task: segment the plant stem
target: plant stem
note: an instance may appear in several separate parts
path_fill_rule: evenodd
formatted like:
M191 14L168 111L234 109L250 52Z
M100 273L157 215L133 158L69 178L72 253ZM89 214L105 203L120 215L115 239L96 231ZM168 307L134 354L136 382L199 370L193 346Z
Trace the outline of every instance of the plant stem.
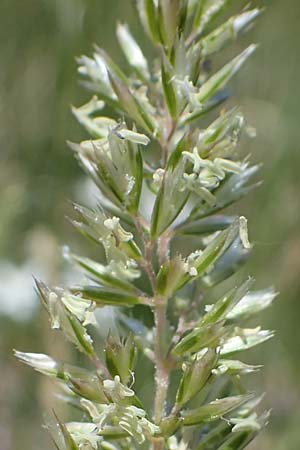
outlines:
M153 443L153 450L164 450L165 444L165 440L162 438L156 438Z
M155 291L155 295L153 300L154 306L155 330L155 347L154 351L155 371L155 381L156 387L155 391L154 412L154 421L158 425L164 417L165 413L165 406L168 390L171 365L166 356L166 348L165 341L166 331L168 327L167 318L167 312L168 298L158 295ZM156 243L159 262L161 266L169 259L169 254L170 240L171 236L169 232L165 232ZM160 142L163 150L163 162L166 169L169 155L169 144L176 130L177 125L177 121L170 118L167 128L168 132L164 142ZM163 450L165 447L165 438L161 437L153 440L153 450Z
M158 251L159 261L161 266L167 261L169 260L169 255L170 239L171 237L169 229L168 231L163 234L158 240Z
M169 370L165 360L165 352L164 337L167 326L166 315L167 303L165 298L157 297L155 300L155 308L154 312L155 316L155 353L156 375L155 379L156 383L156 387L154 411L154 417L157 424L161 421L164 415L164 410L169 382Z
M153 250L155 246L155 242L147 238L144 232L140 217L136 217L136 227L144 244L144 257L141 263L149 278L152 286L153 294L153 304L155 323L155 344L154 348L155 380L156 387L155 389L154 412L154 417L155 423L159 424L164 416L165 409L165 405L169 383L169 376L170 368L168 362L165 357L165 332L167 328L167 298L160 296L157 292L155 272L153 266ZM158 242L159 250L159 258L161 263L168 258L169 244L169 237L166 235L162 238L163 242ZM165 438L157 438L153 440L153 450L163 450L165 445Z
M168 390L171 365L166 357L165 338L167 327L167 311L168 299L162 296L157 293L156 276L153 264L153 249L157 247L158 258L161 266L169 259L169 249L171 236L169 232L164 233L156 242L146 236L141 216L138 214L135 219L136 228L143 242L144 250L144 255L141 264L148 276L151 283L153 294L153 302L155 325L155 341L154 350L155 376L155 381L154 420L156 424L159 424L165 415L165 406ZM163 163L166 168L169 154L169 145L177 127L177 120L170 119L167 128L168 132L164 142L160 142L163 150ZM165 446L165 439L161 437L153 439L153 450L163 450Z

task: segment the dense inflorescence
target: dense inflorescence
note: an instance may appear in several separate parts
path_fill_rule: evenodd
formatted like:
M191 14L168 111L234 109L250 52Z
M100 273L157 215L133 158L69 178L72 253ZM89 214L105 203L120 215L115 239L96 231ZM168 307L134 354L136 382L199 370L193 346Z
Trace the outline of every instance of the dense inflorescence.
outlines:
M56 417L47 425L58 450L96 449L113 450L129 449L180 450L242 450L268 422L268 412L255 412L262 397L246 391L242 377L261 368L239 361L239 353L268 340L273 333L259 328L245 328L245 321L271 304L275 296L273 289L252 291L253 280L249 278L235 285L213 301L208 302L212 289L236 273L251 251L245 218L227 214L223 211L258 185L250 180L258 171L240 151L240 139L252 137L253 130L247 125L239 108L224 106L228 96L228 83L255 50L255 45L251 45L219 69L212 69L211 58L250 26L260 13L259 9L246 9L222 23L229 0L135 0L140 20L152 43L156 58L152 61L147 59L126 25L117 25L117 38L131 69L130 77L100 48L96 48L93 57L79 57L79 71L87 88L94 92L92 99L82 107L73 109L73 113L92 137L79 144L70 144L82 167L98 188L98 207L93 209L75 204L74 226L93 242L102 257L97 261L65 251L66 258L83 271L88 282L67 288L49 287L37 280L37 290L49 315L52 329L58 330L87 357L86 367L78 367L57 361L46 355L16 352L18 358L42 373L57 380L63 390L61 398L81 411L82 422L63 423ZM101 318L97 320L96 308L113 308L117 330L110 330L104 340L100 338ZM148 383L148 395L142 387L144 380Z

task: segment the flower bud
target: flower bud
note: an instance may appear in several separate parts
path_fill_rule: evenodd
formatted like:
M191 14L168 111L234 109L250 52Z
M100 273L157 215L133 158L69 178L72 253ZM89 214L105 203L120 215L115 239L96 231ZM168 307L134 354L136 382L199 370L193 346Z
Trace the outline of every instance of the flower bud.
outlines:
M244 403L250 400L254 396L251 394L247 395L241 395L229 397L218 399L196 409L187 411L182 413L184 425L194 425L207 422L218 419L220 417L239 407Z
M191 363L184 363L183 368L184 371L177 394L176 401L176 407L181 408L188 402L196 395L200 392L207 382L217 362L218 356L218 352L214 349L207 349L204 353L200 353L196 355Z
M117 36L121 47L130 65L137 70L137 71L145 80L149 79L149 72L148 65L147 61L142 52L139 46L131 34L127 25L118 24L117 29Z
M136 358L136 354L137 350L134 343L132 335L129 336L129 337L121 341L118 337L110 336L108 338L105 349L106 363L109 370L112 376L119 375L122 383L127 385L132 379L132 371L133 373Z
M108 403L108 400L104 391L103 385L97 375L92 375L92 373L89 377L83 378L79 378L72 376L72 375L68 377L68 384L72 391L81 397L82 397L93 402L103 404Z

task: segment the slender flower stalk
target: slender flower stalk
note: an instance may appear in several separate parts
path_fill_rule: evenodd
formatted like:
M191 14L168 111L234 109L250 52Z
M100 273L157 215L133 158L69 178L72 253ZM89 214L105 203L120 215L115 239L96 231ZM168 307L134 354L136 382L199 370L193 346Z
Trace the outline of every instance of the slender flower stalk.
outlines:
M88 103L72 111L91 137L86 140L70 146L83 169L99 189L98 208L92 209L75 204L73 226L96 245L104 249L105 258L98 261L66 251L65 257L86 275L87 283L65 287L49 287L37 279L37 290L48 313L52 329L58 330L85 355L94 368L80 367L58 361L46 355L16 352L18 358L38 371L58 381L63 390L62 400L82 411L82 422L63 423L56 417L47 425L57 450L133 450L138 448L157 450L243 450L268 422L269 412L256 413L262 397L248 392L243 378L262 367L241 362L238 354L271 339L273 332L257 328L247 328L246 321L270 305L276 295L273 289L253 290L253 279L249 278L228 288L217 298L212 289L234 275L251 254L252 247L248 237L247 219L228 213L227 209L260 183L251 181L259 168L240 156L240 146L251 134L239 107L227 108L228 85L257 47L252 44L220 68L215 68L213 57L249 27L260 14L260 9L246 9L221 23L230 0L135 0L142 25L153 45L156 56L154 62L148 59L126 25L117 24L117 38L130 68L129 76L101 49L96 47L92 57L79 57L79 72L86 87L95 93ZM96 310L108 306L113 307L119 331L108 335L100 347L92 337L92 328L101 328L101 316L97 319ZM154 387L151 405L141 386L144 382ZM153 367L153 372L145 372L145 357ZM113 113L105 117L107 105Z

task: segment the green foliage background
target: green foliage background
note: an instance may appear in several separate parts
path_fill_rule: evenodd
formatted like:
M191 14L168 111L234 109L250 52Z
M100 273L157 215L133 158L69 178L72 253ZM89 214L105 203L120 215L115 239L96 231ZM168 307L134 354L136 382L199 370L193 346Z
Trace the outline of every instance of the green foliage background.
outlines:
M116 19L128 21L133 31L139 33L130 0L0 0L0 7L0 193L0 236L1 268L7 260L21 267L29 259L46 268L51 281L58 279L61 267L59 245L72 241L78 246L83 245L65 219L69 209L67 198L82 198L83 176L65 143L66 138L78 142L84 135L69 112L69 105L80 105L89 96L78 85L75 56L91 53L93 42L99 43L120 61L121 55L114 36ZM298 0L260 0L252 3L268 8L251 33L252 41L261 43L259 50L236 79L233 85L237 102L241 104L249 122L257 128L258 136L247 150L253 154L254 161L265 163L260 174L265 183L239 206L239 212L248 217L252 241L255 245L255 251L245 270L256 276L258 288L273 285L282 293L272 308L265 313L262 319L265 326L277 330L276 338L263 347L259 356L266 366L260 377L255 376L255 382L260 383L259 390L267 390L266 403L274 409L272 423L253 445L252 449L275 450L298 450L300 445L298 425L300 417L299 348L300 344L299 307L300 216L299 199L300 179L299 175L300 155L298 146L300 89L298 80L300 67L299 47L300 41L299 31L300 7ZM30 349L37 352L55 348L56 355L69 353L69 347L63 348L48 330L45 314L38 309L31 321L14 320L4 314L0 316L0 450L32 450L53 448L47 435L41 428L42 412L55 406L50 383L16 362L11 355L11 348Z

